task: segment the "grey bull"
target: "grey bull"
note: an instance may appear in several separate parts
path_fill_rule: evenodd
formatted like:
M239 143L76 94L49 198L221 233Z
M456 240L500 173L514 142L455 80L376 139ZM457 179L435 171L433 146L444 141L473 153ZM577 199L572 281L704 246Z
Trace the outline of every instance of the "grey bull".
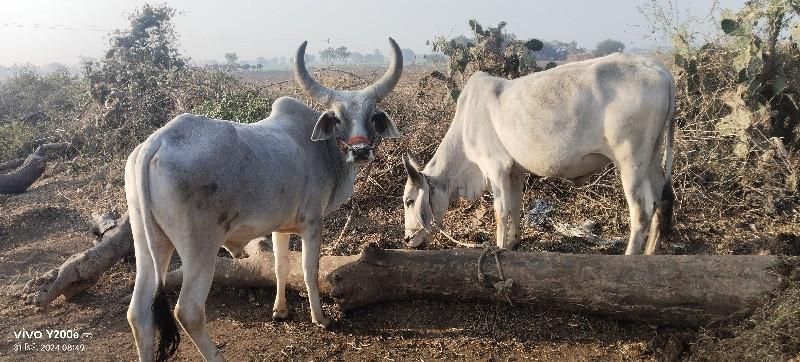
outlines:
M641 254L644 241L650 228L645 254L652 254L668 229L671 221L673 199L671 179L674 125L675 82L669 71L656 61L642 56L615 54L606 57L568 64L513 80L501 79L479 72L471 76L458 100L455 118L431 161L423 168L413 160L403 158L408 177L404 192L406 240L412 247L430 239L436 223L441 223L449 203L460 197L475 199L487 191L493 192L497 229L496 240L499 247L511 249L520 238L520 221L524 176L526 172L540 176L567 179L580 187L592 175L613 162L618 169L629 208L631 230L626 254ZM662 170L663 143L667 159Z
M206 360L223 360L206 327L205 305L212 280L217 252L222 245L238 257L249 240L272 233L278 287L273 312L274 319L286 318L289 313L285 297L285 286L289 268L288 248L290 233L302 237L302 264L313 322L323 327L331 325L321 308L317 280L324 215L335 210L353 194L358 167L370 163L380 139L399 136L394 124L375 104L387 96L399 81L403 66L399 46L390 38L392 57L388 71L375 83L359 91L336 91L319 84L307 71L304 63L305 41L297 50L295 65L295 80L312 98L329 108L326 112L318 112L296 99L285 97L275 100L270 117L252 124L242 124L186 114L177 117L155 132L129 155L125 171L125 186L133 233L137 268L134 290L128 313L140 360L165 359L177 350L179 334L162 287L172 253L176 250L182 262L183 280L174 315ZM161 336L157 350L154 344L157 330Z

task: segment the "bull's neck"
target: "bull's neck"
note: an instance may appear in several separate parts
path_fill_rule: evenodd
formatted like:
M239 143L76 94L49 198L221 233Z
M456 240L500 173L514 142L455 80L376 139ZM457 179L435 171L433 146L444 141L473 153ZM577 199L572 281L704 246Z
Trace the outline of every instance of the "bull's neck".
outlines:
M351 164L345 162L334 140L327 140L323 153L326 161L327 171L333 184L333 188L325 214L327 214L337 209L353 195L354 191L354 184L358 169Z
M458 188L457 184L460 175L471 163L467 158L463 151L463 143L460 125L453 124L447 132L440 145L437 149L433 157L424 168L424 173L438 190L443 190L447 192L450 197L450 191Z
M437 203L448 203L462 197L468 200L473 200L482 195L488 186L487 180L477 164L470 159L465 153L464 138L462 130L464 125L456 118L451 126L433 157L426 167L424 172L429 178L434 187L443 190L444 198L437 198Z

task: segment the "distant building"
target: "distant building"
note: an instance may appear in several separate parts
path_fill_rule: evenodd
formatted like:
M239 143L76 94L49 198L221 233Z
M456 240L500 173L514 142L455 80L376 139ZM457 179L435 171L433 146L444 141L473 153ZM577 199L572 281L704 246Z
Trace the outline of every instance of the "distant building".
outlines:
M594 53L577 53L575 54L569 54L567 57L566 62L568 63L586 60L593 59L596 57Z

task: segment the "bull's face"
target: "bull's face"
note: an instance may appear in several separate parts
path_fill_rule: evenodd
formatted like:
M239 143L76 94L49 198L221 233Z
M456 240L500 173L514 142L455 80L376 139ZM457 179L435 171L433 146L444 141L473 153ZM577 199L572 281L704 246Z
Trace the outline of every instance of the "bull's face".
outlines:
M358 91L337 91L321 85L311 76L305 66L305 51L307 43L302 43L297 52L295 60L295 79L302 89L318 102L329 108L319 118L312 133L312 140L335 139L347 163L362 166L369 164L375 158L375 149L381 138L397 138L398 133L394 124L383 111L375 108L375 104L385 98L397 84L401 76L403 65L402 52L395 41L389 37L392 55L389 67L383 76L376 82Z
M399 136L395 125L382 110L375 108L369 99L360 99L361 97L355 97L356 99L343 102L332 102L331 109L322 114L315 125L312 135L312 140L336 139L337 145L344 156L346 162L358 166L365 166L374 160L376 148L380 143L380 138L394 138Z
M425 242L430 242L432 238L433 222L434 218L432 209L431 188L426 179L421 172L417 163L408 157L404 155L403 161L408 177L404 191L403 200L405 215L405 241L409 247L416 247Z

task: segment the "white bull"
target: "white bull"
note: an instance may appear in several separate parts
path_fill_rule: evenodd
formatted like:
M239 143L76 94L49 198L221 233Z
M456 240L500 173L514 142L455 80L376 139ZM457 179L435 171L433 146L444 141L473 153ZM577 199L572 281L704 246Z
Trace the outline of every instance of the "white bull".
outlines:
M180 336L164 294L163 284L172 252L177 251L182 262L183 280L174 315L205 359L210 361L223 359L210 336L206 324L205 303L212 281L217 252L222 245L238 256L248 240L272 233L277 281L277 291L272 318L286 318L289 313L285 297L285 285L289 270L288 245L290 233L302 236L302 264L313 322L323 327L331 325L321 307L317 282L323 217L339 207L353 194L357 168L370 162L379 139L398 136L394 123L374 105L388 95L398 82L402 71L402 56L398 45L391 39L392 61L384 76L376 83L360 91L333 91L316 82L306 70L304 62L305 42L297 49L294 78L314 99L328 107L328 111L320 113L293 98L283 97L274 102L271 115L266 119L249 125L185 114L177 117L152 135L132 152L126 164L125 183L135 247L137 274L128 316L135 338L140 360L165 359L176 352ZM156 331L160 333L158 351L154 346Z
M645 253L651 255L670 224L673 198L670 180L673 147L675 82L668 70L657 62L645 57L622 54L615 54L602 58L569 64L513 80L498 78L479 72L471 76L458 100L456 114L449 129L430 162L423 169L411 159L403 159L408 176L404 194L406 239L411 247L430 239L435 223L441 223L449 203L460 197L475 199L487 191L493 192L497 232L497 246L511 249L519 239L524 173L528 172L540 176L568 179L580 187L592 175L613 162L618 168L629 208L631 229L626 254L640 254L649 226L651 230ZM661 164L663 154L661 148L666 133L666 161L663 171Z

